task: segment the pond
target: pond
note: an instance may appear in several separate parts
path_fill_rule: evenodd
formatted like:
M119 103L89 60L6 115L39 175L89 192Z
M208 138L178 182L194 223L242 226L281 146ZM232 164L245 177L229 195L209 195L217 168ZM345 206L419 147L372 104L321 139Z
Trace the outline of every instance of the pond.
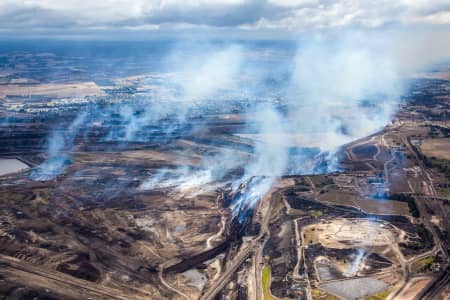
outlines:
M21 171L29 168L29 166L21 161L17 159L0 159L0 176Z

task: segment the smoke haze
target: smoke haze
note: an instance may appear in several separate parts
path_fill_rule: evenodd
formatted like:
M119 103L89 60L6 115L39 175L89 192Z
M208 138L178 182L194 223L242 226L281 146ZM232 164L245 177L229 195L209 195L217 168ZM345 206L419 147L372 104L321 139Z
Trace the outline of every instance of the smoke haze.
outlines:
M89 112L90 121L107 123L113 114L119 116L121 126L112 126L105 139L127 143L135 141L146 142L155 138L147 126L158 126L159 130L167 135L183 126L191 125L189 118L200 116L205 112L218 111L227 106L228 102L246 100L247 104L239 108L239 113L247 117L248 129L243 135L253 140L254 147L251 156L237 159L233 152L224 152L205 156L199 169L183 168L175 172L164 169L144 180L139 189L174 186L189 187L224 180L233 168L243 167L242 177L231 179L235 189L244 183L247 191L235 199L235 207L252 206L270 190L278 177L288 174L303 174L322 170L329 171L337 168L335 154L342 145L375 132L388 124L397 110L402 95L407 89L405 76L448 57L449 47L445 41L435 42L432 36L426 36L426 40L431 49L423 51L424 36L395 33L370 35L360 32L346 32L337 37L318 36L307 42L298 43L295 53L273 49L256 48L246 43L228 43L195 45L188 43L177 43L162 60L163 73L154 89L134 102L119 104L109 109L100 108ZM36 180L47 180L63 172L66 161L79 127L87 115L81 114L70 127L64 137L56 131L49 137L46 160L30 177ZM324 169L318 169L318 164L329 166ZM410 65L404 63L413 59L414 63ZM443 36L435 35L439 41ZM143 82L155 86L154 82ZM200 122L194 126L205 126Z

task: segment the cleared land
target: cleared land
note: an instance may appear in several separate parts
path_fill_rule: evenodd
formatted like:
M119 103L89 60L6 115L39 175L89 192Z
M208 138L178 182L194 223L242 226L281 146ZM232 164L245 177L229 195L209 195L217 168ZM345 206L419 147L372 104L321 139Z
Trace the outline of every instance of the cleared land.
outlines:
M100 88L96 83L92 82L84 82L82 83L60 84L50 84L28 85L18 85L16 84L0 85L0 98L4 98L8 96L21 96L44 95L56 97L70 97L93 96L100 96L104 95L103 91Z
M438 138L434 139L426 139L421 146L421 150L426 156L430 157L434 157L442 159L450 160L450 138Z
M393 200L372 199L361 197L358 193L349 191L339 191L336 189L329 189L328 191L318 196L318 200L339 205L355 207L367 213L376 214L403 215L410 215L408 205L406 202L395 201Z
M380 223L363 219L336 219L328 222L306 226L302 231L305 241L310 244L319 243L326 247L341 249L352 248L356 246L386 246L392 244L393 241L400 240L400 237Z

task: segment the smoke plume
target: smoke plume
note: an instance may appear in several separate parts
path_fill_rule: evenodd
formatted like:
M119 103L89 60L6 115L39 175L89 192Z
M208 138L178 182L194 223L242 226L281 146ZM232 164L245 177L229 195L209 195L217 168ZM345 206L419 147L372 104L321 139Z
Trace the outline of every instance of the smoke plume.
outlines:
M54 130L47 140L47 157L44 162L31 172L30 177L33 180L47 181L53 179L64 171L70 159L70 151L71 151L76 137L79 131L80 127L85 121L87 114L86 112L82 112L72 121L66 130L58 129L60 130Z

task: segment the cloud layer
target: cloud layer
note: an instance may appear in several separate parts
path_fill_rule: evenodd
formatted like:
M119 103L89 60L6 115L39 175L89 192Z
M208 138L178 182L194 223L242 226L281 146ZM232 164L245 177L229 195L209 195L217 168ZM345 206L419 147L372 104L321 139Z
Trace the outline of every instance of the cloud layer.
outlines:
M66 30L121 30L207 28L274 29L284 29L299 31L334 28L374 28L393 24L408 25L426 25L441 26L450 25L450 2L446 0L376 0L372 1L358 0L195 0L108 0L101 1L80 0L2 0L0 4L0 30L4 32L15 31L40 31L44 32Z

